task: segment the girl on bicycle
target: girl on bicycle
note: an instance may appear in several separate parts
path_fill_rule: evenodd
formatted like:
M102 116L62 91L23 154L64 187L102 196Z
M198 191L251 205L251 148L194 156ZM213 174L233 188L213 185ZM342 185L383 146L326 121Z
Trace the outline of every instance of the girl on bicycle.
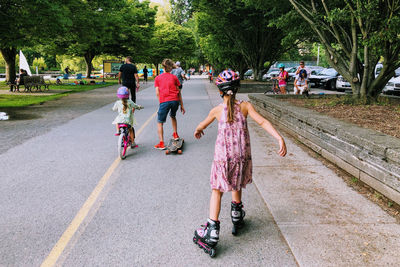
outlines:
M282 94L286 94L287 83L288 81L289 75L288 77L288 72L283 69L285 69L285 65L281 63L278 66L278 67L280 70L280 72L276 79L278 80L278 83L281 95Z
M133 126L135 123L134 114L134 110L137 109L139 110L143 108L142 106L138 105L129 99L129 89L124 86L119 88L117 92L117 96L119 99L115 103L112 109L114 111L119 111L117 116L112 123L116 125L117 132L115 134L116 136L120 135L119 124L125 124L129 125L129 131L132 142L131 144L131 148L137 147L134 141L135 136Z
M217 77L216 81L220 94L224 102L212 109L206 119L199 124L194 133L195 138L200 139L204 133L203 131L216 119L218 122L218 133L215 148L214 159L211 171L210 183L212 191L211 195L210 204L209 217L205 226L196 230L194 240L197 244L207 246L208 253L212 254L211 252L218 242L220 225L219 218L221 203L221 199L224 192L231 192L232 196L231 209L231 217L233 225L232 233L236 235L236 228L242 225L245 214L242 202L242 189L252 182L252 161L250 143L250 138L247 126L247 116L249 116L258 123L261 127L278 141L280 147L278 153L282 158L287 154L285 141L268 120L262 117L254 108L251 103L236 100L235 96L240 86L240 79L238 75L231 70L225 70Z

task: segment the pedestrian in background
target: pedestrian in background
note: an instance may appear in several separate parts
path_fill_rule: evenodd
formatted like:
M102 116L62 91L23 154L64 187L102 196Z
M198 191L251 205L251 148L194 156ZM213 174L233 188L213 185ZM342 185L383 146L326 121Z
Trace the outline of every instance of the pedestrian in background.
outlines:
M128 56L127 58L126 56L125 64L123 64L120 68L119 75L118 73L119 84L121 84L129 89L131 97L131 100L136 103L136 91L140 88L138 72L136 65L133 64L133 60L132 57Z
M144 66L143 71L143 76L144 80L143 83L145 83L145 81L147 85L148 75L148 71L146 66Z
M175 64L174 69L172 69L171 74L175 75L178 79L180 83L179 89L182 89L184 80L187 80L184 70L182 69L180 65L181 65L179 61L178 60Z
M238 75L231 70L224 70L217 78L216 83L219 89L220 94L223 99L223 103L212 109L206 119L199 124L194 133L195 138L200 139L204 134L204 130L216 119L218 122L218 133L215 148L214 159L211 170L210 181L212 191L211 195L209 217L205 226L195 231L194 241L201 246L206 246L206 250L212 255L213 248L218 244L220 226L219 217L221 205L221 199L224 192L232 192L231 213L231 217L233 225L232 233L236 234L237 229L242 226L245 213L243 209L242 198L242 190L248 184L252 183L252 162L250 142L250 138L247 125L247 117L248 115L277 140L279 144L279 149L278 154L282 157L286 155L286 146L283 138L275 129L270 122L257 113L251 103L247 102L237 101L235 97L240 85L240 79Z

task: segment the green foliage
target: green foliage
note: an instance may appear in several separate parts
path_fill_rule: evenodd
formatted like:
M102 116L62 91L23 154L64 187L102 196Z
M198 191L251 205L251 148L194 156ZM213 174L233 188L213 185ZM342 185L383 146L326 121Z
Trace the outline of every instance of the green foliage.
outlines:
M1 32L0 37L0 50L6 62L7 68L6 74L9 81L15 80L15 57L20 48L49 42L56 36L63 33L71 23L69 14L65 4L66 0L43 0L39 1L33 0L9 0L0 2L0 28Z
M161 63L163 59L168 58L175 60L184 61L184 60L193 56L193 52L196 48L194 37L190 30L179 25L172 23L163 23L161 24L157 24L155 30L154 34L150 41L150 45L145 53L147 54L147 61L153 64L157 67L159 63Z
M189 21L192 16L193 13L192 0L170 0L171 8L171 20L176 24L182 25L188 21Z
M79 10L72 18L72 23L69 34L59 36L54 45L49 48L58 53L85 57L86 66L86 75L89 76L92 69L92 61L95 56L103 54L108 54L118 56L125 56L130 55L136 60L140 60L142 55L135 52L144 50L149 45L149 41L153 31L156 10L150 7L148 1L130 0L119 0L115 1L107 0L97 0L87 1L73 0L68 2L68 6L71 11Z
M46 70L47 68L47 66L43 57L39 57L41 58L35 58L33 61L32 66L35 70L36 68L37 67L39 71L43 70Z
M171 17L171 4L170 6L169 0L163 0L163 3L161 4L153 2L151 2L150 7L157 10L155 19L156 23L160 24L163 23L172 22Z
M366 0L332 0L328 1L288 0L308 24L310 29L324 46L327 52L327 61L347 80L351 83L354 95L361 98L376 98L387 82L393 75L396 68L400 67L400 1ZM375 77L374 68L380 59L382 59L383 68L378 77Z
M232 1L225 0L219 1L194 0L193 5L195 9L200 15L197 15L198 25L198 33L202 38L200 45L206 57L213 65L222 66L233 63L228 61L234 60L239 65L247 66L253 69L256 78L260 78L260 74L266 61L273 63L289 48L282 45L282 40L287 33L277 28L273 23L277 18L287 11L287 6L281 5L279 0L268 1L269 8L264 10L250 1L244 1L240 0Z

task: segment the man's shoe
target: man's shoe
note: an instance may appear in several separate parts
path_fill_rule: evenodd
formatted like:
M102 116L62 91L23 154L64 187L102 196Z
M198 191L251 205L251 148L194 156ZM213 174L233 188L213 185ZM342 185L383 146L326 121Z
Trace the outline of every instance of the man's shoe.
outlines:
M180 138L176 132L174 132L173 135L173 139L177 141L178 139L179 141L179 137Z
M164 142L163 141L159 141L161 142L153 147L160 150L164 150L165 148Z

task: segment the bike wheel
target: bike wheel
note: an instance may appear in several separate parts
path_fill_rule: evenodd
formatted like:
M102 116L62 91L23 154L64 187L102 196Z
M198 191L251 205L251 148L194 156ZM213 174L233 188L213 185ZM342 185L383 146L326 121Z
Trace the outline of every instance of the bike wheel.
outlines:
M118 141L118 149L119 155L121 159L125 159L126 157L126 153L127 145L125 139L125 133L123 130L119 136Z

